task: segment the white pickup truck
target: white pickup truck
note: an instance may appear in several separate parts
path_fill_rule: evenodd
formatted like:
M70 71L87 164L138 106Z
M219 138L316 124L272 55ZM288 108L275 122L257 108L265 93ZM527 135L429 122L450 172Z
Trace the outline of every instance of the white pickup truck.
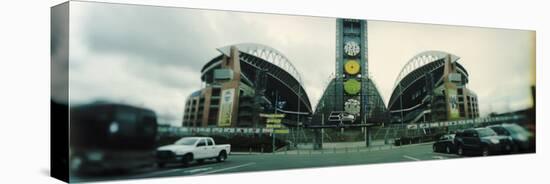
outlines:
M195 160L199 163L203 162L207 159L215 159L219 162L224 162L227 158L227 156L230 152L230 145L228 144L216 145L214 141L211 137L185 137L180 139L173 144L164 146L157 148L157 165L160 167L164 167L168 163L181 163L186 165Z

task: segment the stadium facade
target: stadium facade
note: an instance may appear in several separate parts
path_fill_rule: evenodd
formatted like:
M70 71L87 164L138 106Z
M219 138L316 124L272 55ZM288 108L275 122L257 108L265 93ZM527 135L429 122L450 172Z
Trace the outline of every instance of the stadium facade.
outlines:
M388 117L387 110L375 84L369 75L368 60L368 25L366 20L346 19L336 19L336 45L335 74L328 84L316 107L310 126L341 125L348 124L355 125L378 124L387 121Z
M339 120L333 121L329 119L331 114L334 114L334 112L341 112L344 108L338 108L338 90L342 88L337 88L344 83L344 80L335 78L332 78L326 87L323 94L320 99L312 117L312 120L310 125L314 126L319 125L332 125L341 123ZM369 78L364 78L363 80L367 84L363 85L366 92L363 96L367 99L364 105L366 106L363 114L362 115L364 118L355 122L345 122L343 123L358 124L379 124L388 121L389 117L388 111L382 98L374 82ZM345 110L342 112L346 112Z
M345 19L336 19L336 61L335 74L331 77L316 107L312 109L308 96L303 87L301 76L291 62L280 52L268 46L252 43L244 43L218 48L220 55L207 62L201 70L202 88L194 92L186 98L182 126L189 127L240 127L263 128L267 125L259 114L285 114L282 123L288 127L304 126L319 127L348 124L363 126L379 125L383 123L405 124L477 118L479 114L477 95L467 87L469 80L469 73L458 61L460 57L441 51L428 51L420 53L409 60L398 75L390 98L386 105L368 71L367 22L363 20Z
M296 126L303 122L308 120L312 113L312 108L307 94L303 87L301 76L289 60L280 52L270 47L264 45L251 43L243 43L228 46L217 49L221 54L205 64L201 70L202 89L196 91L189 95L185 103L184 113L182 125L186 127L246 127L259 128L266 127L265 121L261 120L260 113L285 114L282 124L288 126Z
M460 58L452 54L440 51L427 51L421 53L410 59L402 69L395 81L394 88L390 99L388 105L392 123L401 123L405 124L462 119L467 119L479 117L478 101L477 96L474 92L467 87L469 80L469 75L467 71L458 61Z

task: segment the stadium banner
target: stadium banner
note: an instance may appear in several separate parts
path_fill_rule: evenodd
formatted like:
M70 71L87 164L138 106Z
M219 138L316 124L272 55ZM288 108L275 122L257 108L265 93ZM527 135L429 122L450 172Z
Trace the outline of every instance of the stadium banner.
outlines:
M233 110L233 105L235 89L234 88L230 88L228 89L224 89L222 92L220 107L218 122L218 126L221 127L226 127L231 126L231 122Z
M459 107L456 88L447 88L447 96L449 113L448 114L449 119L456 119L460 118Z

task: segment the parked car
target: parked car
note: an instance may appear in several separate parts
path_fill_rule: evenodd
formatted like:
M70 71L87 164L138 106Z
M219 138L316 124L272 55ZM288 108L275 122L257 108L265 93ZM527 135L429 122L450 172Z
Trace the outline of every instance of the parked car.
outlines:
M341 113L341 120L344 121L353 121L355 120L355 116L352 114L347 113L343 113L342 115Z
M173 144L160 147L157 150L157 165L160 167L164 167L168 163L181 163L186 165L195 160L199 163L201 163L208 159L214 159L218 161L218 162L222 162L226 160L227 156L230 152L230 145L228 144L216 145L214 141L211 137L186 137L180 139Z
M355 120L355 116L346 112L340 111L332 111L328 118L329 121L344 122L348 122L353 121Z
M465 155L467 153L472 153L479 154L485 156L496 154L509 153L512 149L512 140L507 136L499 136L496 132L489 128L473 128L471 129L467 129L463 131L456 133L454 140L457 150L457 154L461 155Z
M442 135L433 145L433 151L435 152L454 153L456 152L456 147L454 143L455 134L444 134L446 135Z
M343 112L331 112L328 118L328 121L341 121L341 119L340 114Z
M123 104L97 102L95 103L71 107L70 112L71 123L70 128L70 167L71 171L77 174L98 174L113 171L129 171L140 168L153 166L155 163L155 157L157 130L157 116L154 111L146 108L137 107Z
M513 141L513 146L512 148L513 152L534 152L534 136L528 131L522 127L516 124L503 124L499 125L493 125L488 127L492 129L499 135L504 136L509 136Z

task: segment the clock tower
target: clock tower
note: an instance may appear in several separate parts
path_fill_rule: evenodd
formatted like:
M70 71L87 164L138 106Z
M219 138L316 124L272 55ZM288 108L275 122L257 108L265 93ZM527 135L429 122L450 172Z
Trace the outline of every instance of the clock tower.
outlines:
M367 22L365 20L347 19L336 19L336 67L335 78L336 82L335 91L335 103L336 107L333 109L337 111L342 111L355 116L354 124L363 123L363 121L367 106L368 78Z

